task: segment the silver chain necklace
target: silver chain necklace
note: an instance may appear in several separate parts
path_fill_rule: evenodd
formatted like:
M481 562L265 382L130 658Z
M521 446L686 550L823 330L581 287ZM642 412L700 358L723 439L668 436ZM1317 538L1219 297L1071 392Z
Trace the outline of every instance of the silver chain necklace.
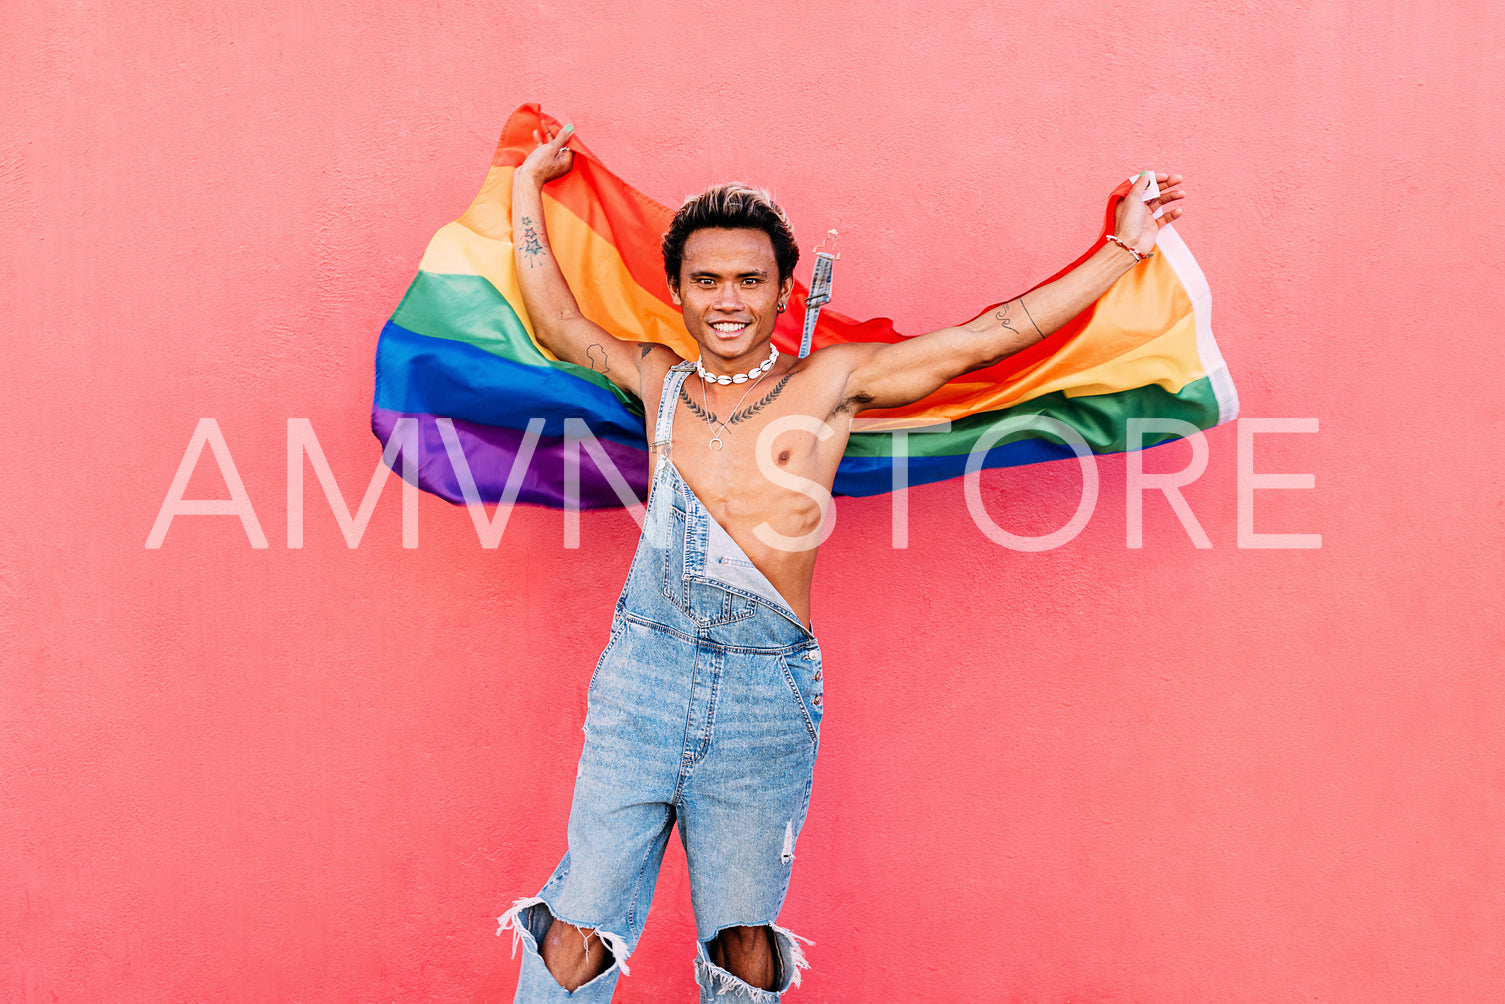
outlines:
M712 432L712 436L708 443L708 449L718 453L724 448L725 442L722 437L722 433L728 433L728 425L751 391L766 373L774 358L771 356L768 362L764 364L758 376L750 382L741 398L728 415L727 420L713 423L710 417L707 390L708 383L715 382L715 378L702 381L702 394L706 417L705 422Z

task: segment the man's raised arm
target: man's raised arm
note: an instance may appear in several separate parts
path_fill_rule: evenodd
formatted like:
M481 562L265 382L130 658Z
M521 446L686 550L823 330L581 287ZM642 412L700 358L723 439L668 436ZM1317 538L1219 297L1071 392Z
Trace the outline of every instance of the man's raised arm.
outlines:
M546 138L535 131L534 137L540 144L514 172L512 186L512 227L516 273L523 300L538 340L559 358L592 369L641 398L642 392L639 361L653 349L650 345L619 339L583 316L553 254L545 226L541 192L544 184L570 171L574 155L566 146L573 133L573 126L567 126L556 135Z
M840 346L840 350L857 356L843 398L856 404L858 409L899 407L921 399L963 373L992 365L1054 333L1107 292L1113 283L1152 252L1159 229L1181 215L1181 207L1170 205L1184 197L1181 175L1156 175L1163 194L1145 203L1142 197L1150 179L1147 172L1138 179L1116 209L1114 234L1086 260L1060 278L1006 302L963 325L945 328L893 344ZM1160 207L1168 207L1158 220L1153 215Z

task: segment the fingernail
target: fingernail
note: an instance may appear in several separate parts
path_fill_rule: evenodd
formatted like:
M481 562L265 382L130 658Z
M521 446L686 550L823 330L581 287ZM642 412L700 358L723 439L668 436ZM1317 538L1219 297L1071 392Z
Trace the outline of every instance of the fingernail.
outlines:
M571 134L575 127L571 124L567 124L563 130L565 134Z

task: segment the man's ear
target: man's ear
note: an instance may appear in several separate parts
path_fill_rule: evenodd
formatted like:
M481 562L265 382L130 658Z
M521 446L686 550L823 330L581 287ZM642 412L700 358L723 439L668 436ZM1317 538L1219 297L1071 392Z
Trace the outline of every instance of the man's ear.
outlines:
M794 277L792 274L781 282L779 301L787 305L790 301L794 284Z
M672 303L676 306L682 306L681 299L677 283L669 282L668 287Z

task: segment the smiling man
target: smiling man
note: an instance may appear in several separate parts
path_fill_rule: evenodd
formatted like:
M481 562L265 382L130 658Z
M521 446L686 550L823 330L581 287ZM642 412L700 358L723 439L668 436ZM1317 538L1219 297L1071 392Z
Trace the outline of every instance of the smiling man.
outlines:
M784 213L762 191L739 185L716 186L681 206L662 242L668 289L701 356L686 362L665 346L620 340L583 315L551 253L542 213L542 187L571 169L570 126L540 143L513 175L512 208L518 282L538 340L561 359L594 369L644 401L655 466L645 527L589 690L586 734L568 826L568 851L538 896L518 901L503 919L527 948L515 1001L608 1001L642 930L669 833L677 821L688 861L698 943L696 970L702 1002L738 998L772 1002L797 981L805 960L795 935L776 925L808 804L821 723L823 664L810 624L810 591L823 514L810 483L830 490L856 413L917 402L963 372L985 367L1050 335L1107 291L1120 276L1151 254L1159 227L1180 215L1180 176L1158 175L1164 193L1145 202L1146 174L1119 204L1113 235L1066 275L967 322L894 344L838 344L794 360L771 344L776 318L788 305L798 250Z

